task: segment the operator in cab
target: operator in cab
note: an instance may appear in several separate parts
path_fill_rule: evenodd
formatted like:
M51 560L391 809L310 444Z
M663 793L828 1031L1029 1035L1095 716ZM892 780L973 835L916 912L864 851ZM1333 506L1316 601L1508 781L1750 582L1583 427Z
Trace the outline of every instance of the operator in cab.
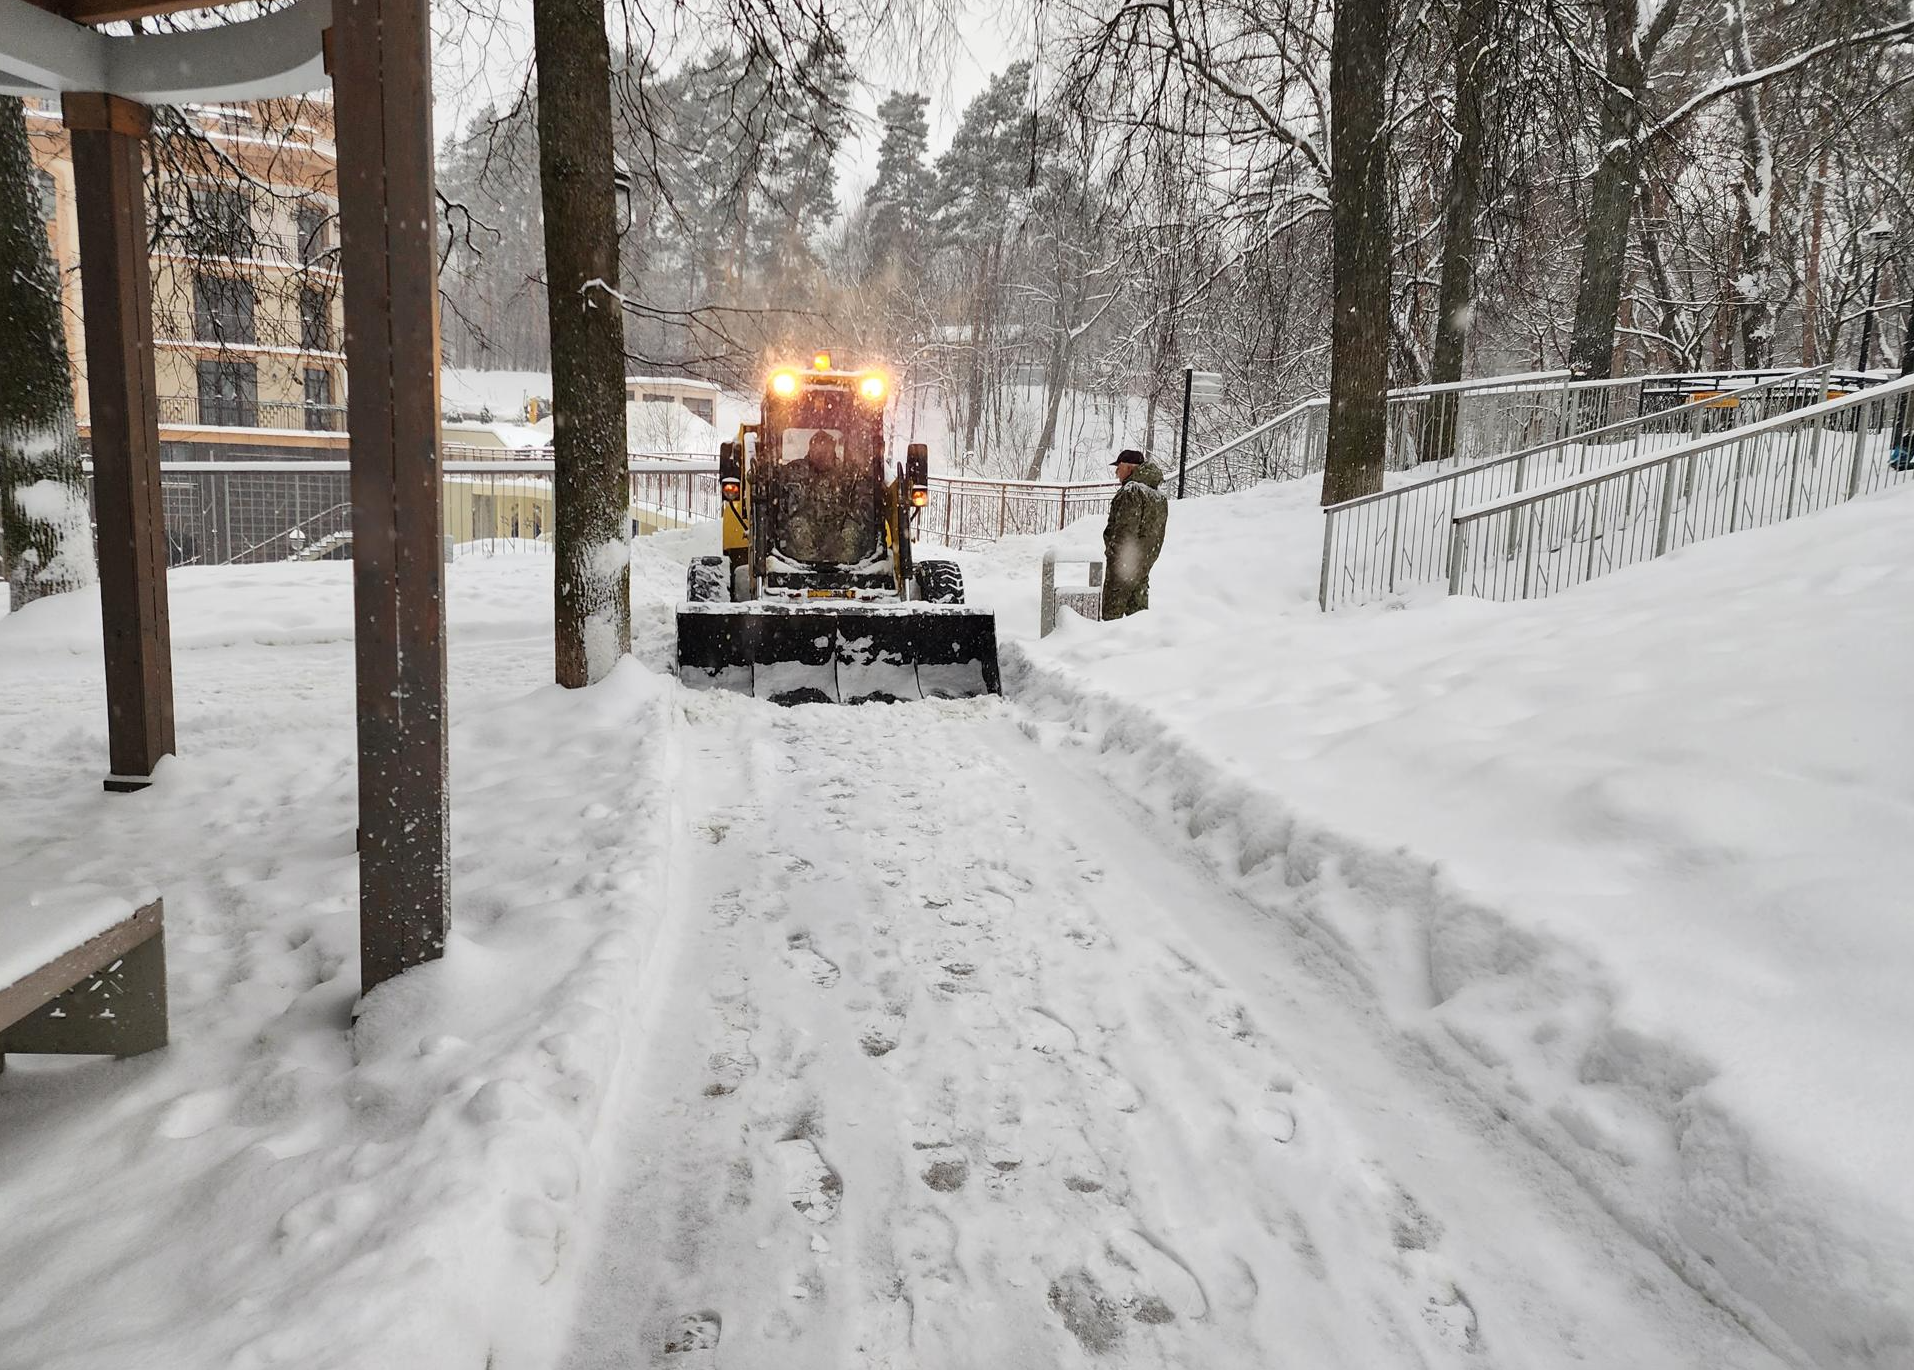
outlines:
M790 559L816 566L844 566L858 564L871 555L879 539L876 473L845 457L842 441L831 430L819 429L811 433L803 460L788 462L782 469L782 515L778 549Z

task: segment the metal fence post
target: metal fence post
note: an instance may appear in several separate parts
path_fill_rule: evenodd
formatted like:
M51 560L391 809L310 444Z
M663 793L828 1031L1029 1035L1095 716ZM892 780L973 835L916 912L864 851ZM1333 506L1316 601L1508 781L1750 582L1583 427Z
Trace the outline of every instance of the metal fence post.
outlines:
M1054 600L1056 551L1049 547L1043 554L1041 571L1040 632L1042 638L1051 634L1055 627L1056 611Z
M1060 502L1058 524L1058 528L1063 530L1067 521L1067 488L1063 483L1060 493Z
M1008 487L1003 481L1000 485L999 516L998 528L996 538L1004 536L1005 530L1008 499Z
M1335 511L1326 509L1323 520L1323 548L1318 600L1320 609L1324 612L1330 609L1329 597L1331 549Z
M1401 510L1402 500L1396 499L1391 501L1393 508L1389 547L1389 560L1387 580L1387 589L1389 594L1393 593L1395 586L1400 538Z
M1856 437L1849 476L1847 497L1850 501L1859 493L1864 474L1865 463L1869 434L1867 405L1862 403L1853 406L1856 417Z
M1728 533L1736 532L1738 528L1741 489L1745 464L1745 453L1750 438L1744 437L1735 444L1733 452L1733 479L1731 495Z
M1670 548L1672 515L1674 506L1676 481L1675 475L1677 463L1670 461L1665 464L1661 505L1656 534L1656 557L1666 555Z
M1465 552L1465 525L1457 516L1452 522L1449 561L1448 590L1449 596L1461 593L1464 574Z

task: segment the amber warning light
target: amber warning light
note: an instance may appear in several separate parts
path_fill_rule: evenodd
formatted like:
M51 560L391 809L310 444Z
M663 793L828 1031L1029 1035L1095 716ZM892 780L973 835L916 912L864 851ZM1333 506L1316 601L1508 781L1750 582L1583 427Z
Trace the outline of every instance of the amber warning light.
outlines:
M813 361L813 368L818 371L826 371L831 369L832 361L830 353L822 351L815 354Z

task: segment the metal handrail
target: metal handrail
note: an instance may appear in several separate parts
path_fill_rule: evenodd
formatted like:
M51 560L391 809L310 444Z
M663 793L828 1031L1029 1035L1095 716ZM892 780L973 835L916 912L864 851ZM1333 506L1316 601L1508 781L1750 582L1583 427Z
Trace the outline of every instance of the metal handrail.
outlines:
M1492 598L1527 598L1550 593L1708 538L1783 521L1911 478L1914 377L1905 377L1592 472L1577 473L1526 491L1510 493L1457 512L1451 521L1448 574L1449 593L1463 593L1473 568L1473 592ZM1874 433L1891 434L1891 461L1870 465L1867 453Z
M1570 381L1571 371L1561 369L1466 380L1456 382L1392 388L1388 392L1388 404L1445 395L1460 395L1482 393L1534 393L1560 388ZM1268 433L1308 411L1328 407L1329 396L1322 394L1300 401L1284 412L1232 438L1187 464L1189 477L1216 458Z
M1433 582L1447 577L1449 547L1444 534L1461 501L1491 487L1510 486L1502 494L1523 490L1542 469L1557 475L1559 463L1568 449L1578 447L1583 471L1590 453L1632 437L1635 457L1647 436L1671 435L1676 425L1692 426L1711 411L1733 406L1736 425L1751 400L1779 393L1796 394L1809 379L1821 378L1822 394L1831 363L1783 372L1759 383L1583 431L1562 434L1554 439L1325 507L1318 599L1321 609L1400 591L1405 585ZM1611 465L1615 459L1601 455L1601 465Z
M1405 495L1414 490L1461 479L1577 444L1588 447L1612 434L1619 434L1657 422L1670 421L1674 416L1726 406L1727 401L1744 399L1789 381L1798 381L1820 372L1831 372L1832 363L1783 374L1736 391L1716 394L1645 415L1569 435L1441 473L1425 480L1360 496L1324 508L1327 514Z

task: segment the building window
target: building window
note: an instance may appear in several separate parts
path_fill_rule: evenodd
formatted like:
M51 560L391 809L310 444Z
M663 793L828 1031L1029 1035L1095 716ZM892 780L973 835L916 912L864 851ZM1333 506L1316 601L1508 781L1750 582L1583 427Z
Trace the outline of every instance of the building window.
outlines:
M221 344L252 344L256 342L253 283L249 280L202 273L194 277L194 335L196 340Z
M204 186L192 189L189 198L189 240L194 251L209 256L232 258L251 257L256 249L247 197L240 186Z
M57 216L57 190L54 178L48 171L36 170L35 178L42 221L49 223L54 222Z
M712 399L696 398L685 398L682 402L687 409L693 414L704 421L710 423L714 422L714 405Z
M314 265L325 259L332 249L330 216L323 205L310 201L297 206L295 217L298 255L301 264Z
M305 427L311 431L336 431L338 427L338 415L334 400L333 373L329 368L305 368L304 387L305 409Z
M300 292L300 345L304 351L334 351L330 302L329 292L314 287L303 287Z
M257 371L252 362L202 361L198 363L198 379L200 422L205 425L233 427L257 427Z

